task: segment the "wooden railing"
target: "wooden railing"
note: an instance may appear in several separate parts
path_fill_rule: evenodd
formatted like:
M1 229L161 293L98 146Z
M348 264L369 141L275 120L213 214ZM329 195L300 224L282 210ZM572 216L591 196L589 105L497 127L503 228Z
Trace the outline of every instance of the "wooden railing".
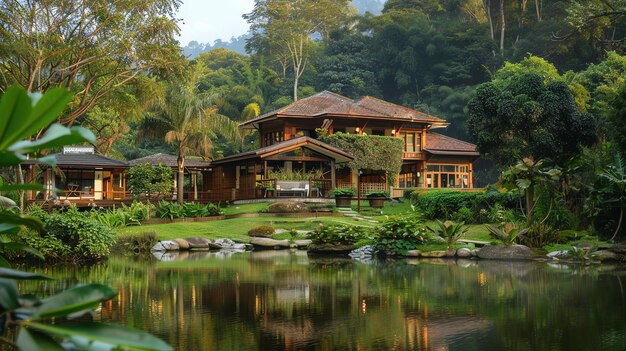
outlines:
M362 182L360 185L361 194L365 194L371 191L386 191L390 189L387 183L377 183ZM346 182L338 182L336 187L340 189L351 189L349 188L355 189L356 185Z
M403 159L418 160L424 160L426 159L426 155L425 152L403 152Z

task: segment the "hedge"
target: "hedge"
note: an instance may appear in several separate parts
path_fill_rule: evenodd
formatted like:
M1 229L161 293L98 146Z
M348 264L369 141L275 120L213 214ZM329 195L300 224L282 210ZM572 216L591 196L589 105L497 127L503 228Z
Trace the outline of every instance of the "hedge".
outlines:
M421 212L429 219L451 219L459 214L460 210L463 214L466 221L469 209L473 218L473 223L482 223L487 221L483 213L490 211L497 206L507 209L516 209L519 205L519 195L515 195L508 193L495 191L481 192L468 192L452 190L431 190L421 192L415 191L410 195L417 210Z

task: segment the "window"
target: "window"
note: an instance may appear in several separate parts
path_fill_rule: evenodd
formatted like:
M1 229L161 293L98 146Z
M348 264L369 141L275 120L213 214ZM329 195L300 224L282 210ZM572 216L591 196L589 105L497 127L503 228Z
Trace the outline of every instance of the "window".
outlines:
M281 131L274 131L276 132L272 132L266 133L264 135L264 144L265 146L269 146L279 142L284 141L284 133Z
M377 136L383 136L385 135L385 131L383 130L372 130L372 135Z
M404 152L417 152L421 151L421 133L415 132L402 132L398 134L404 141Z
M426 167L426 178L427 182L426 186L430 188L469 188L469 181L471 177L468 164L428 164Z

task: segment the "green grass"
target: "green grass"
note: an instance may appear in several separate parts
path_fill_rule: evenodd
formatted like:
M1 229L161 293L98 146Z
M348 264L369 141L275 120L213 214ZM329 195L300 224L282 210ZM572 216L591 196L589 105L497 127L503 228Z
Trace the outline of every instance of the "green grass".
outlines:
M266 209L269 205L269 203L265 202L263 203L242 204L240 205L229 205L222 208L222 212L223 211L225 215L242 214L249 213L259 213L259 211Z
M228 238L236 241L245 242L250 241L247 232L251 229L263 225L268 225L272 226L276 229L283 229L312 230L321 223L326 224L334 224L339 223L360 225L364 225L348 218L342 217L295 218L273 217L260 217L256 218L239 218L205 222L184 222L161 224L134 226L121 228L117 231L117 235L124 236L152 231L156 232L158 240L169 240L177 238L184 238L192 236L199 236L211 239L222 238Z

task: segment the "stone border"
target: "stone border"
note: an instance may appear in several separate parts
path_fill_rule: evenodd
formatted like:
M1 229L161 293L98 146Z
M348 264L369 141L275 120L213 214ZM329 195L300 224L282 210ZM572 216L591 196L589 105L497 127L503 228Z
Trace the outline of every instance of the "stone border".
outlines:
M330 217L342 217L344 214L331 212L305 212L303 213L249 213L225 215L202 217L179 218L173 219L162 219L156 218L145 220L140 223L143 225L164 224L186 222L206 222L220 220L240 218L276 217L291 218L307 218Z

